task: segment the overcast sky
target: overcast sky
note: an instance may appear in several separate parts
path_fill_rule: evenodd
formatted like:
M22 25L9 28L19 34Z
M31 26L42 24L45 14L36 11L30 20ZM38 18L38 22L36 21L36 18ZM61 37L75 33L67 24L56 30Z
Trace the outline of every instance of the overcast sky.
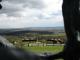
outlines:
M61 4L62 6L62 0L3 0L1 3L3 7L0 11L0 28L16 28L31 27L52 27L59 26L63 26L63 22L62 11Z

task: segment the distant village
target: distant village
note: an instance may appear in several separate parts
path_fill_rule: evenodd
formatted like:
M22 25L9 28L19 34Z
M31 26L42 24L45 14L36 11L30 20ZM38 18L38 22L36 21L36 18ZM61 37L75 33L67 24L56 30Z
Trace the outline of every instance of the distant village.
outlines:
M24 45L25 47L25 45L29 47L30 46L37 46L35 45L40 46L45 46L50 45L48 46L52 45L50 46L55 45L64 45L64 43L66 40L66 36L64 31L63 30L57 31L58 30L54 31L29 31L25 32L27 31L23 32L24 31L20 32L15 32L9 33L4 35L9 41L15 45L20 45L20 46Z

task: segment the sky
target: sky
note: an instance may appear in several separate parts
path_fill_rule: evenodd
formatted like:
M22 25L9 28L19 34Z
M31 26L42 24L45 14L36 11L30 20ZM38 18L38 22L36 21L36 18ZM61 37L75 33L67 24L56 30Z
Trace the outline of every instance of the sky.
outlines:
M62 5L62 0L3 0L1 3L3 7L0 11L0 28L17 28L32 27L50 27L63 26L63 22L62 11L62 7L61 9Z

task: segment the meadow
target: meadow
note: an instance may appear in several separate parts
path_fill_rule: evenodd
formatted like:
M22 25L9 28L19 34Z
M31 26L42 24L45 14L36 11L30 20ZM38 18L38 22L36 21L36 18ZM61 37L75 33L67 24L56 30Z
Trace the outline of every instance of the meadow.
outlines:
M25 47L27 46L23 47L23 49L31 51L37 53L47 53L45 52L50 53L54 53L52 54L57 53L63 50L63 46L58 46L60 45L56 46L35 46Z

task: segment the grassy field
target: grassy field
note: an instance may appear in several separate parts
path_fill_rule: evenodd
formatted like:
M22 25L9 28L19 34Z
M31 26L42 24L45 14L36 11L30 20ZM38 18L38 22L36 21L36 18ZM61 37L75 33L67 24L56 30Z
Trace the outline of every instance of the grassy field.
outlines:
M24 49L37 53L46 53L44 52L53 53L57 53L61 51L62 51L63 47L64 46L38 46L26 47L25 45Z

